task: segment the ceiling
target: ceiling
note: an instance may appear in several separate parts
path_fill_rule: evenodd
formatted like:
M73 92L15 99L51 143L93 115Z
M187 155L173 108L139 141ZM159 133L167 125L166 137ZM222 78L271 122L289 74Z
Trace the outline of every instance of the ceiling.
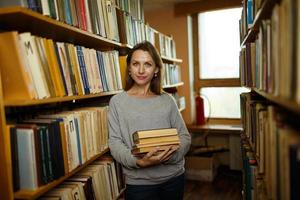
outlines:
M157 9L171 6L174 6L175 3L181 3L197 1L202 1L200 0L143 0L144 5L144 9L147 10Z

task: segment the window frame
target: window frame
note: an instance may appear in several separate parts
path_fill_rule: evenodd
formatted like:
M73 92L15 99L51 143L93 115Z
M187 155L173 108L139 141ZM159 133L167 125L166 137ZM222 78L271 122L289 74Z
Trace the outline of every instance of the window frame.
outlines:
M193 42L194 62L194 85L195 93L198 94L202 88L211 87L241 87L240 80L240 78L225 78L205 79L201 79L200 76L201 67L200 60L200 49L199 32L199 23L198 18L199 20L198 13L192 15L193 38L194 44ZM208 123L215 124L241 124L241 118L220 118L210 117ZM223 9L230 9L227 7Z

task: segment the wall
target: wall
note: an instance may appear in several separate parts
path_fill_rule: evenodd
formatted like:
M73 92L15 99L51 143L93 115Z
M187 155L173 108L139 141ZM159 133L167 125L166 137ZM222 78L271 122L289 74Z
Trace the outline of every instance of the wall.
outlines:
M187 124L191 124L193 120L192 119L191 112L190 83L189 75L188 48L188 24L187 16L174 16L174 10L172 6L168 6L167 8L161 8L146 10L144 11L146 23L149 23L151 27L167 35L173 35L176 45L176 56L184 61L181 65L181 74L184 85L178 88L178 92L180 96L185 96L186 104L186 109L182 113L183 118Z

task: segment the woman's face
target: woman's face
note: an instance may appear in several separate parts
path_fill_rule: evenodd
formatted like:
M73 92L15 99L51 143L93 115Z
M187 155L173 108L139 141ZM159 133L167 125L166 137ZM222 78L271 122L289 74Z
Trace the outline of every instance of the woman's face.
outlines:
M155 64L150 54L146 51L140 50L136 50L133 54L131 60L129 69L130 75L135 82L136 85L140 86L144 86L149 85L151 81L154 75L154 74L158 72L158 69Z

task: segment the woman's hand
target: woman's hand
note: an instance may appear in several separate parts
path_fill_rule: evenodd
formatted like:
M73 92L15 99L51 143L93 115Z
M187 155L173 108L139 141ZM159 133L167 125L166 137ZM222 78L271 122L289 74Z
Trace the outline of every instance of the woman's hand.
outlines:
M164 162L165 162L170 159L172 155L178 148L177 146L170 146L170 147L161 152L158 150L160 150L159 147L154 148L153 150L149 152L142 158L137 160L137 165L140 167L146 167L160 164Z

